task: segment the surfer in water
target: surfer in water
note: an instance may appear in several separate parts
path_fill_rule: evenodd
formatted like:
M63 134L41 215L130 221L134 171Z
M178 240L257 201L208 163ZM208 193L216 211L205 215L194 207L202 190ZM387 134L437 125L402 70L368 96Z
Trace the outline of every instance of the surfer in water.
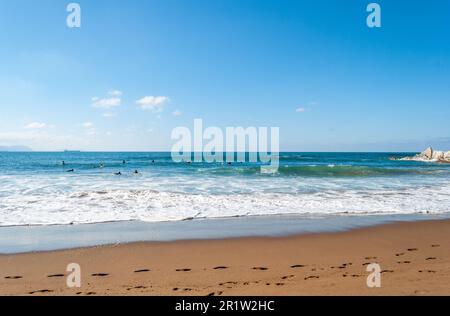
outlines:
M123 174L119 171L120 172L115 173L115 175L119 176Z
M138 170L136 170L135 169L134 174L138 175L136 174L139 174Z
M71 170L67 170L66 172L74 172L74 169L69 169Z

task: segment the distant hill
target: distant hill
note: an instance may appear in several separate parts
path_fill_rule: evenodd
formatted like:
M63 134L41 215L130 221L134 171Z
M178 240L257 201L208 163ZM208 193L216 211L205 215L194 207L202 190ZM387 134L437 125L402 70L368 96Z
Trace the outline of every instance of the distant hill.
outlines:
M24 146L0 146L0 153L1 151L6 152L27 152L32 151L32 149L28 147Z

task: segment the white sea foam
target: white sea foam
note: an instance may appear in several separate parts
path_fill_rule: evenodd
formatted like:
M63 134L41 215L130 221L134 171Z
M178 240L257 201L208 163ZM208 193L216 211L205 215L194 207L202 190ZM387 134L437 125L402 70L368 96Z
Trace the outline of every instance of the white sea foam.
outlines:
M258 182L261 186L241 194L242 183L234 179L228 183L222 179L220 183L212 179L210 183L195 183L196 190L189 192L194 183L188 183L185 188L178 186L178 192L170 191L173 180L167 179L145 185L134 183L133 187L142 187L138 189L129 189L131 182L119 183L108 187L102 182L93 182L89 185L67 181L67 177L55 178L53 183L46 186L36 183L37 179L8 180L3 177L3 185L0 194L0 226L25 225L41 225L136 220L149 222L182 220L194 218L210 218L282 214L399 214L426 213L445 213L450 211L450 185L410 187L396 187L392 182L388 188L378 183L367 184L365 188L349 188L343 181L328 183L326 187L314 190L314 182L301 183L293 189L284 178L284 188L274 180L274 186L270 187L270 180L264 183ZM225 190L214 190L214 185L218 187L224 182L230 186ZM61 184L72 184L69 189ZM262 189L263 184L267 185Z

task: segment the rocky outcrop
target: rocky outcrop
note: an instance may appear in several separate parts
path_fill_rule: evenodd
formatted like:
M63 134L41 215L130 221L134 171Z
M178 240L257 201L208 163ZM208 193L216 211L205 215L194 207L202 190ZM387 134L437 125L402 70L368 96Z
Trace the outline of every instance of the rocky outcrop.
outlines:
M450 161L450 151L446 152L444 156L444 160Z
M427 149L422 152L419 156L423 157L421 158L432 159L434 151L433 151L432 147L428 147Z
M399 159L397 160L416 161L433 162L446 163L450 163L450 151L445 152L443 151L434 151L432 147L428 147L428 148L419 154L416 155L412 157L407 157Z

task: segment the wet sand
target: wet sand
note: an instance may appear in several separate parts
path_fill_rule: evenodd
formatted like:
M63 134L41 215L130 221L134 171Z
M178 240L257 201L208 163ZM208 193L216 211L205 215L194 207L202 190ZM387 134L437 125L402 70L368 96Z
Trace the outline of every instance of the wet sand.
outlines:
M450 220L390 224L338 233L325 233L275 238L243 238L215 240L137 243L48 252L11 255L0 255L0 295L216 295L230 296L239 295L450 295ZM71 262L81 265L81 288L67 288L66 283L67 274L66 268ZM366 281L370 273L365 270L370 263L378 263L381 268L381 288L368 288Z

